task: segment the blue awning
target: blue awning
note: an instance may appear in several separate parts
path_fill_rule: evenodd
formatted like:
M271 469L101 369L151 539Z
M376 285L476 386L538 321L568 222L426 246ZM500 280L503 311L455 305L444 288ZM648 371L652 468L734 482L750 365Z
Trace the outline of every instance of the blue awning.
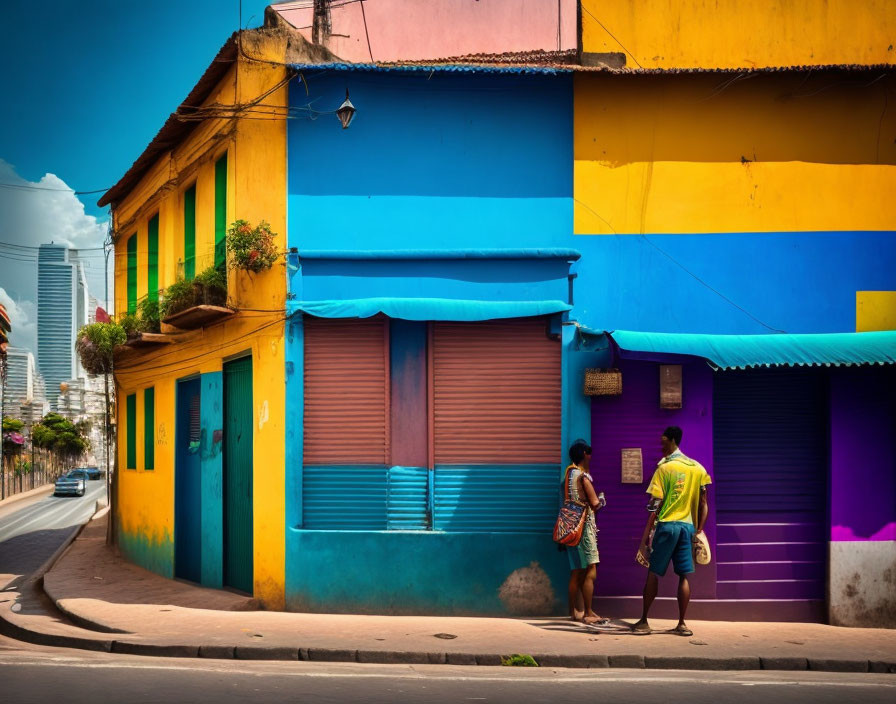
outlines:
M615 344L622 358L648 359L652 356L674 355L704 358L714 369L741 369L766 366L844 366L868 364L896 364L896 331L851 333L809 334L728 335L636 332L619 330L606 332L581 329L583 335L607 335Z
M571 306L559 300L533 301L494 301L429 298L381 298L288 302L288 311L290 315L300 312L323 318L366 318L381 314L397 319L420 321L477 321L547 315L569 311Z

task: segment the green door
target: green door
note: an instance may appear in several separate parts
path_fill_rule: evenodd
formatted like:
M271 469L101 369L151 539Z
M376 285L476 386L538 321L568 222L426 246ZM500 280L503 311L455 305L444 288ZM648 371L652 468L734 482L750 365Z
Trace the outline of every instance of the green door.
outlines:
M224 547L224 585L253 594L253 449L252 362L250 356L225 364L224 369Z

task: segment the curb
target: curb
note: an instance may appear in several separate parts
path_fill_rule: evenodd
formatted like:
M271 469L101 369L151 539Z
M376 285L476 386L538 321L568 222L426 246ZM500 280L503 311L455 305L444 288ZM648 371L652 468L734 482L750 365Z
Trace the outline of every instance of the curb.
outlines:
M227 660L268 661L350 662L374 664L440 664L474 666L500 666L504 654L406 651L386 651L322 648L305 648L280 646L158 643L140 641L138 633L131 639L93 639L31 630L7 619L4 610L0 608L0 634L33 644L113 653L156 657L207 658ZM722 658L679 656L646 656L631 654L610 655L602 654L531 654L539 666L552 668L595 669L666 669L708 671L742 671L753 670L845 672L858 673L896 673L896 660L841 659L747 656ZM73 532L44 564L30 576L23 586L43 591L43 577L99 512ZM71 616L51 598L55 606L64 614Z
M55 485L51 483L39 486L33 489L10 496L0 501L0 509L5 508L16 503L21 500L38 496L44 493L49 493L53 490Z

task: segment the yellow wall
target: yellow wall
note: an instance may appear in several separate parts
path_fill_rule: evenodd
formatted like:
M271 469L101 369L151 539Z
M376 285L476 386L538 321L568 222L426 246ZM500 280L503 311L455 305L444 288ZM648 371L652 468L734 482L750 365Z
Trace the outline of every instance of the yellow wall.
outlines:
M756 74L739 82L726 75L632 76L582 73L575 77L574 138L575 233L580 234L759 232L834 230L891 230L896 228L896 101L885 96L896 88L896 77L872 73L817 72L810 74Z
M582 51L593 53L621 52L626 54L626 65L631 68L753 68L775 66L896 63L896 3L889 0L715 0L582 0Z
M856 296L856 332L891 330L896 330L896 291L857 291Z
M148 351L125 351L116 362L116 378L119 385L119 510L121 531L147 539L174 537L174 433L176 380L198 373L220 371L226 358L251 350L253 361L254 440L254 594L267 608L283 608L285 535L284 458L285 365L284 356L285 267L279 262L269 271L255 275L228 270L229 304L241 311L226 321L201 330L173 334L174 344ZM214 263L214 161L226 150L228 157L227 222L267 220L278 235L277 247L286 249L286 120L243 120L216 119L202 122L181 144L158 160L126 198L112 211L116 229L116 311L126 310L126 238L136 227L142 235L138 242L138 299L146 295L146 221L158 210L160 214L159 277L162 288L175 281L178 261L183 259L183 190L197 181L196 272ZM241 59L205 102L230 104L250 101L286 77L285 68ZM154 471L143 471L143 388L155 386L156 451ZM138 395L137 433L138 471L125 470L125 397L136 391ZM244 46L252 55L283 56L284 44L279 40ZM264 99L267 104L287 106L287 89L282 87Z

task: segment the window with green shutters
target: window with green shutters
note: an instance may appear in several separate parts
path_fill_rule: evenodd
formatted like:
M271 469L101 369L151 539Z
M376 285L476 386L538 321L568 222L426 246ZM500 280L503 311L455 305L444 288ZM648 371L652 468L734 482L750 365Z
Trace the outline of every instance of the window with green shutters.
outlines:
M195 277L196 257L196 187L195 184L184 192L184 276L185 280L190 280Z
M126 277L127 299L127 311L130 315L136 313L137 305L137 234L135 233L127 239L127 270Z
M136 456L137 456L136 443L136 408L137 398L136 394L129 394L126 399L126 469L136 469L137 465Z
M225 244L227 227L226 220L227 174L227 155L226 153L215 162L215 258L214 263L216 267L224 267L226 260L226 248Z
M154 449L155 445L154 426L154 386L144 390L144 470L150 470L154 469Z
M159 293L158 249L159 233L159 215L157 214L149 220L148 227L147 254L148 252L148 283L147 298L152 301L158 301Z

